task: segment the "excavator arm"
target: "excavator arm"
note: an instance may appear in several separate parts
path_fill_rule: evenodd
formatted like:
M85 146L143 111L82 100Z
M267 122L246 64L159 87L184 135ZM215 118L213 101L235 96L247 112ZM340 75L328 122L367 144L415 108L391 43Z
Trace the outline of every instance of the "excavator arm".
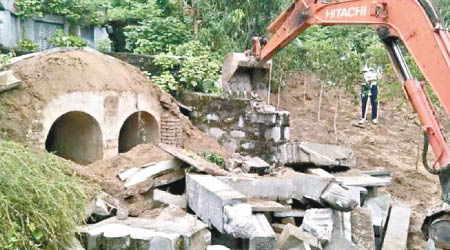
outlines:
M313 25L369 25L374 27L385 45L394 68L401 81L406 94L423 126L427 145L430 144L437 159L433 166L429 167L425 157L424 164L427 170L440 176L443 193L443 199L446 203L450 203L450 151L440 123L432 104L425 91L424 84L413 78L399 45L399 39L404 44L414 59L447 113L450 114L450 35L448 31L442 28L438 14L429 0L350 0L344 1L322 0L297 0L285 11L268 27L268 31L274 35L268 40L257 37L253 39L253 52L258 62L263 63L269 60L281 49L287 45L309 27ZM442 216L433 217L426 226L426 236L432 238L441 248L450 248L449 230L450 226L449 214L448 209L444 214L446 223L442 223Z

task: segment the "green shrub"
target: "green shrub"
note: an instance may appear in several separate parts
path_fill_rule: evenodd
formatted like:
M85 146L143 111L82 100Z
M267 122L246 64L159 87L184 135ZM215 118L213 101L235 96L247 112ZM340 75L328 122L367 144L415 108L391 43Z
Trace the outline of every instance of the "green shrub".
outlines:
M77 36L69 34L65 34L63 30L62 29L58 29L55 34L50 40L50 43L55 47L85 47L87 44L83 39Z
M216 154L209 152L205 152L200 155L204 158L204 159L210 162L214 163L219 166L223 168L225 167L225 162L224 158Z
M98 42L97 48L98 50L99 51L103 53L107 53L112 51L112 41L110 39L106 38L103 39Z
M39 45L35 42L28 39L24 39L17 45L16 49L20 51L28 51L33 52L38 50L39 49Z
M2 221L0 225L0 249L6 250L29 249L61 249L74 235L75 227L83 222L85 215L86 196L81 182L75 178L67 176L64 172L65 168L70 168L68 164L62 163L54 156L50 154L36 153L16 143L0 140L0 217Z

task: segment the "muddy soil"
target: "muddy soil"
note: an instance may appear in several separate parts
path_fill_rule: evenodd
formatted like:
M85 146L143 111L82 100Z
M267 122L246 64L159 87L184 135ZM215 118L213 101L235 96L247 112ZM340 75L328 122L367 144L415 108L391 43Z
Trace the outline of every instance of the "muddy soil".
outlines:
M287 85L280 94L280 108L290 112L291 132L292 140L308 141L320 143L327 143L350 146L355 152L357 157L357 168L362 170L383 167L389 170L393 177L393 183L385 190L391 193L394 202L403 202L409 204L413 209L408 245L409 249L424 249L425 243L420 232L420 228L428 209L439 204L441 192L438 178L426 172L421 163L421 158L418 158L418 148L422 149L423 139L418 121L403 97L396 100L380 100L379 125L368 123L362 127L355 126L360 118L360 111L358 98L344 90L332 89L324 89L320 114L320 122L318 117L320 93L320 83L313 77L302 74L297 74L292 76ZM443 122L447 135L450 131L450 123L448 117ZM277 106L277 95L273 95L273 104ZM429 162L434 161L434 157L429 152ZM358 85L354 87L358 91Z

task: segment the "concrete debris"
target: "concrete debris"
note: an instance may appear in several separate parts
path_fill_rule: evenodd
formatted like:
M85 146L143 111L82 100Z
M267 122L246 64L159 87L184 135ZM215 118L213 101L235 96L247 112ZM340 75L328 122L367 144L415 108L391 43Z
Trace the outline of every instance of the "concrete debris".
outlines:
M401 204L394 204L392 207L389 219L389 222L386 231L383 243L382 250L405 250L407 246L407 240L409 228L411 213L411 209L409 206Z
M375 233L376 236L383 237L383 233L385 230L389 214L390 205L391 201L391 197L390 194L389 194L381 196L368 198L365 202L363 206L363 207L368 209L371 212L373 225Z
M369 175L363 174L359 175L345 176L340 176L336 178L337 182L347 186L369 187L381 187L389 185L391 183L390 179L374 177Z
M306 142L290 142L281 146L279 156L281 162L287 165L306 165L338 167L352 168L356 166L356 158L354 152L350 148L339 146L321 144Z
M202 172L210 174L214 176L223 176L228 174L228 172L224 170L215 164L207 161L193 152L187 150L164 144L160 143L158 146L163 150L178 159L190 165L194 168Z
M200 175L188 174L186 177L186 195L189 207L193 210L200 219L210 226L213 225L219 232L224 233L224 207L228 205L240 204L245 202L246 198L245 196L217 178L209 175ZM250 205L249 207L251 211Z
M177 169L179 170L172 171L168 173L162 175L153 179L153 187L156 188L162 186L164 186L183 179L185 178L185 170L183 169Z
M356 245L342 236L340 235L336 235L338 236L333 236L333 240L323 249L326 250L366 250Z
M121 212L124 206L120 204L120 201L107 193L102 192L96 196L88 205L87 209L87 213L89 220L96 222L109 218L116 215L120 209Z
M246 202L251 206L253 212L278 212L289 211L292 209L291 206L286 206L274 201L270 201L258 199L250 199Z
M271 226L275 233L277 234L281 234L287 225L286 224L276 223L271 223Z
M253 231L249 243L249 250L276 250L276 237L275 233L266 218L264 214L257 214L253 216L253 222L257 230Z
M314 175L325 178L335 179L335 176L324 170L320 168L308 168L306 171L306 173Z
M294 225L289 224L285 226L283 231L279 237L277 243L277 249L283 250L298 249L302 250L313 249L323 249L317 238L310 234L300 229Z
M137 185L143 182L150 181L155 177L157 177L169 172L180 169L182 165L182 162L178 160L168 160L170 161L165 161L152 163L148 164L137 169L133 168L119 174L119 178L124 181L125 181L124 186L127 188Z
M260 158L258 157L249 158L251 157L244 157L242 163L242 169L247 173L251 173L266 174L271 172L272 167L266 162Z
M355 208L351 213L352 238L352 241L359 246L368 250L375 250L375 237L373 224L371 211L365 208Z
M162 211L160 215L153 219L133 218L129 218L126 220L119 220L114 217L93 225L86 226L80 232L83 246L88 250L113 249L123 250L127 249L144 250L152 249L157 250L173 250L184 249L189 250L204 249L210 244L211 236L205 224L199 221L193 216L186 213L182 210L173 207L169 207Z
M0 93L10 90L17 87L21 84L21 80L20 80L14 75L13 71L7 70L9 71L6 71L0 72Z
M66 250L86 250L81 244L79 240L74 237L69 244L70 244L69 246L64 248Z
M334 218L334 214L332 209L327 208L325 209L307 209L303 221L303 222L300 228L304 231L314 236L321 242L322 246L326 246L331 240L331 235L333 231Z
M159 206L164 205L168 206L171 205L185 209L187 208L187 204L185 195L174 195L168 192L161 190L157 189L153 189L153 199L155 206Z
M229 184L231 187L247 196L249 198L257 198L273 200L287 200L293 198L302 201L310 200L320 204L328 204L337 209L348 211L357 206L359 201L352 198L354 194L337 184L333 183L332 179L290 171L278 177L219 177L219 179Z
M299 209L292 209L292 210L281 212L276 212L274 213L274 217L284 218L286 217L303 218L306 212L305 210Z

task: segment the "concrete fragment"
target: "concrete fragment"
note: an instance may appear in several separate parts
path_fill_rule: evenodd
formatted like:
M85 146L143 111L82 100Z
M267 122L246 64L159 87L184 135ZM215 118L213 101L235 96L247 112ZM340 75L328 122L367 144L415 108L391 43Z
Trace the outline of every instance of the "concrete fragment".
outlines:
M101 192L88 204L87 209L87 214L89 219L93 221L100 221L111 217L117 215L118 211L122 211L124 206L121 206L120 201L116 198L106 193Z
M274 213L274 217L278 217L282 218L287 217L301 218L305 216L306 211L301 209L292 209L292 210L280 212L276 212Z
M271 169L271 166L266 162L260 158L258 157L249 158L251 157L245 157L242 162L242 169L247 173L255 173L262 174L269 173Z
M138 249L173 250L184 249L189 250L204 249L210 244L211 236L206 225L191 215L178 208L173 207L169 207L161 211L158 216L152 219L132 218L125 220L119 220L114 217L93 225L85 226L80 232L83 244L87 250L108 249Z
M263 200L257 199L251 199L246 202L251 206L253 212L274 212L287 211L291 210L291 206L286 206L281 204L274 201Z
M213 225L219 232L224 233L224 206L238 204L245 202L246 198L245 196L234 189L217 178L209 175L200 175L188 174L186 177L186 196L189 206L203 221L209 225Z
M178 160L167 160L169 161L164 161L152 163L146 165L142 167L137 171L131 170L126 171L120 174L119 177L125 178L125 182L124 186L128 188L146 181L150 180L155 177L160 176L171 171L176 170L181 168L182 163Z
M277 234L281 234L285 228L286 226L286 224L276 223L271 223L271 226L275 233Z
M331 242L323 249L325 250L366 250L356 245L342 236L340 235L336 235L338 236L333 236L333 238Z
M349 148L338 146L306 142L291 142L281 146L279 155L281 163L288 164L305 165L326 166L344 167L351 168L356 167L356 158L354 152Z
M335 176L331 174L323 169L319 168L308 168L306 171L306 173L318 176L325 178L335 179Z
M323 249L317 238L306 232L305 232L294 225L289 224L286 225L277 242L277 249L283 250L296 249L304 250L309 249Z
M369 209L363 208L355 208L351 213L352 238L352 241L357 245L368 250L375 250L375 237L373 224L372 219L372 215Z
M251 206L247 204L237 204L235 205L229 205L224 207L224 228L225 232L231 235L235 238L241 238L248 239L252 237L252 233L257 230L253 222L253 217L252 213Z
M13 71L10 70L6 71L0 72L0 93L10 90L19 86L21 82L14 74Z
M332 209L327 208L325 209L308 209L305 214L301 228L304 231L311 234L319 240L323 246L327 245L330 241L333 228L334 217Z
M374 177L369 175L363 174L359 175L345 176L340 176L336 178L337 182L347 186L369 187L381 187L389 185L392 181L390 179Z
M255 223L257 230L253 232L249 242L249 250L276 250L276 236L265 215L261 214L257 214L253 216L254 225Z
M198 170L215 176L223 176L228 174L228 172L224 170L215 164L207 161L198 155L193 152L184 149L176 148L176 147L160 143L158 146L159 148L193 167Z
M168 192L162 190L156 189L154 190L153 191L153 200L156 206L160 205L160 204L177 206L178 207L185 209L187 208L187 204L186 200L185 195L174 195Z
M162 175L158 177L153 178L153 187L158 188L156 187L164 186L183 179L185 178L185 170L183 169L177 169L179 170L172 171L168 173Z
M359 190L350 189L337 184L338 183L331 183L323 193L321 198L325 203L334 208L341 211L349 211L356 207L360 205L360 194Z
M369 209L372 215L372 219L375 233L376 236L383 236L383 233L385 229L389 213L391 198L390 194L385 195L376 197L371 197L366 200L363 206L363 207Z
M411 214L411 210L409 206L401 204L394 204L392 207L387 228L384 239L383 243L382 250L405 250L407 246L407 242L410 220Z

